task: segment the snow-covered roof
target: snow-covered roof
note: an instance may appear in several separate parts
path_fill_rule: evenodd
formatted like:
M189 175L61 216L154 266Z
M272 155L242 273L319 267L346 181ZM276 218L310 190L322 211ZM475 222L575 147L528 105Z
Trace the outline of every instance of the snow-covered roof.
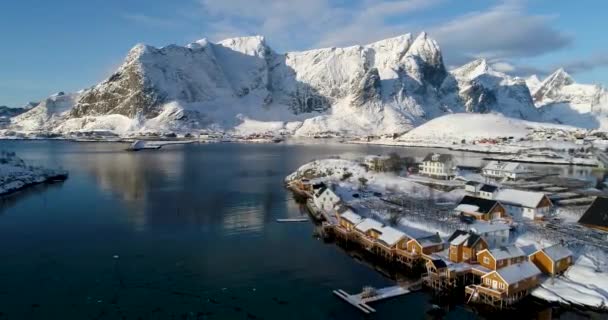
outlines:
M489 213L497 204L497 201L495 200L488 199L470 196L469 195L465 195L459 203L458 206L463 205L470 205L477 206L478 208L477 212L485 213Z
M390 246L394 245L395 244L401 239L407 235L401 231L389 226L385 226L387 227L384 227L380 230L381 234L378 239L383 242Z
M475 205L465 204L460 204L453 210L460 212L464 212L473 213L478 212L479 208L479 207Z
M481 237L478 235L469 231L460 230L456 230L448 239L448 242L452 245L454 245L458 246L464 244L466 245L464 246L470 247L474 245Z
M450 242L451 245L459 245L463 243L469 238L468 234L463 234L458 236L451 241Z
M520 248L514 245L509 245L511 246L505 246L489 250L490 254L497 260L511 259L513 258L526 256L525 252Z
M542 249L552 261L556 262L565 258L572 256L572 252L568 249L560 245L555 245Z
M439 235L437 234L430 236L416 239L416 241L420 244L422 248L426 248L426 247L438 245L443 243L443 241Z
M526 261L521 263L515 264L494 271L509 285L517 283L535 276L540 275L540 271L532 262ZM482 276L484 277L488 275Z
M383 224L375 220L369 218L365 218L360 223L356 225L355 229L360 231L362 232L366 232L370 230L370 229L374 229L379 231L383 228Z
M485 184L481 187L480 186L480 191L485 192L493 193L498 190L498 187L493 185Z
M545 194L540 192L535 192L519 190L511 189L501 189L495 197L498 201L530 208L536 208L545 196Z
M578 222L586 225L607 228L608 226L608 198L599 196L595 199L591 205L581 217Z
M478 234L492 233L493 232L509 230L510 226L504 223L491 223L481 222L477 222L472 225L471 224L470 230Z
M453 157L449 154L429 153L423 160L423 162L427 162L427 161L444 163L444 164L452 161Z
M348 210L341 214L341 216L342 218L355 225L360 223L363 219L361 216L355 213L351 210Z
M484 170L502 171L507 172L511 172L520 173L525 172L525 171L519 163L512 162L494 161L490 161L484 168Z

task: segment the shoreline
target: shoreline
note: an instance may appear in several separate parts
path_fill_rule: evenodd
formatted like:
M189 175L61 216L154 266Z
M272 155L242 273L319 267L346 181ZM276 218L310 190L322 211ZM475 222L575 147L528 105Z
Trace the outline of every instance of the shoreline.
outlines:
M68 141L80 143L132 143L133 141L140 140L156 145L164 146L174 144L185 144L234 143L261 144L299 143L312 144L324 144L328 143L383 146L388 147L411 148L438 149L487 155L481 159L489 161L493 160L531 164L540 164L564 166L581 166L601 169L601 165L598 163L593 164L588 161L573 161L559 160L553 161L548 158L539 160L533 160L510 158L504 158L504 156L517 155L519 151L528 149L520 146L505 146L505 148L514 150L499 150L495 149L485 150L478 148L464 147L459 147L437 144L439 145L400 142L396 143L385 142L380 140L372 141L368 141L346 140L338 138L311 138L285 137L279 141L269 138L244 139L239 138L205 139L179 138L181 137L169 138L157 137L159 138L144 137L105 139L85 139L61 137L34 137L30 138L16 137L0 137L0 140L19 141ZM546 148L549 150L560 150L556 148Z
M67 172L57 173L52 175L46 176L42 181L23 182L22 180L18 180L12 181L3 185L14 183L22 182L23 184L19 186L12 188L7 189L0 191L0 197L8 196L15 194L32 187L44 184L51 184L55 183L62 182L68 179L69 175Z

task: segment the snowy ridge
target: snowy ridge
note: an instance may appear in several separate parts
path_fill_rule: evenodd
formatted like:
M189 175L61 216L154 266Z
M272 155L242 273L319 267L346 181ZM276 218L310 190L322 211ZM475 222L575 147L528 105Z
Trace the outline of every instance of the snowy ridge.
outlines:
M536 108L527 85L534 85L535 95L555 97L559 90L562 97L571 97L564 92L579 91L563 73L537 84L492 70L485 59L476 60L451 72L446 70L438 43L424 32L414 37L407 34L368 44L339 48L327 48L281 54L272 50L262 36L231 38L215 43L202 39L184 46L171 45L160 48L139 44L131 49L122 65L107 79L92 87L63 97L52 96L35 108L11 120L10 131L33 132L49 131L60 134L68 134L81 131L104 130L127 136L150 132L195 133L199 131L212 131L240 135L280 133L299 136L337 135L354 136L402 134L434 118L453 113L497 113L510 117L533 121L566 122L562 107Z
M546 78L541 82L537 82L533 79L528 79L527 82L533 95L534 101L541 112L543 121L562 123L589 129L595 129L608 130L608 91L604 88L598 85L578 84L574 80L564 69L560 68Z
M208 129L239 134L266 133L279 129L288 134L308 136L321 134L350 135L389 134L402 133L431 119L448 113L469 111L479 112L495 111L518 117L533 113L535 109L525 104L512 111L508 109L513 103L507 101L505 110L500 108L501 99L519 95L510 92L512 86L505 89L502 81L480 84L483 98L479 98L479 90L467 91L470 83L484 75L457 81L446 71L438 44L424 32L415 37L407 34L362 46L331 48L279 54L268 47L263 37L258 36L227 39L216 43L203 39L182 47L174 45L158 48L140 44L131 49L124 62L108 79L61 102L61 108L47 107L57 104L53 98L13 121L10 129L25 131L52 131L60 133L88 130L109 130L119 134L143 132L190 131ZM497 89L508 93L492 93ZM487 102L486 95L495 96Z

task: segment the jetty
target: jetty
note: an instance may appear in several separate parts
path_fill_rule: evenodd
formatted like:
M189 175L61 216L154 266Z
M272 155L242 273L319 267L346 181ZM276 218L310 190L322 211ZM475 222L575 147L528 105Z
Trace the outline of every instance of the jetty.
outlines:
M367 304L404 295L419 289L421 283L419 280L418 282L412 283L407 286L398 285L377 289L369 287L364 288L361 293L353 294L349 294L342 289L334 290L333 293L340 298L366 314L374 313L376 310Z
M282 223L299 222L307 222L310 220L306 218L278 218L277 217L276 222Z

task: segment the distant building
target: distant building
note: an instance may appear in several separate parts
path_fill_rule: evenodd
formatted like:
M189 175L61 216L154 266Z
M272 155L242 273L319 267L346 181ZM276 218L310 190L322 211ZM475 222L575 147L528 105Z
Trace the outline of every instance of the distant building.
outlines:
M320 209L329 212L341 201L340 197L329 187L323 185L314 190L315 190L313 197L314 204Z
M494 199L499 189L498 187L493 185L487 184L483 184L479 189L479 197L487 199Z
M509 238L510 226L504 223L497 222L493 223L481 222L477 222L471 226L470 230L484 238L488 244L489 248L493 248L507 245L509 242Z
M445 261L441 259L428 259L425 265L426 269L429 274L435 274L441 277L447 277L449 276L449 272L448 267Z
M506 267L510 265L519 263L527 261L527 256L523 250L518 247L514 245L508 246L502 246L497 248L491 249L486 249L481 251L477 253L477 261L483 266L487 268L493 270L497 270Z
M449 180L454 178L454 163L452 155L446 154L431 153L426 156L423 160L420 166L419 174L433 178L445 180Z
M340 213L339 224L340 226L348 231L353 231L355 226L359 224L359 223L363 221L363 218L359 215L354 212L350 209L348 209ZM340 212L340 210L337 211Z
M498 201L470 196L466 195L462 199L454 210L461 215L473 218L477 220L489 221L506 217L506 210Z
M530 173L523 168L523 166L519 163L499 161L490 161L482 170L483 175L490 178L499 179L503 179L516 180L524 177Z
M295 183L295 187L301 191L310 192L314 191L313 190L311 182L309 179L303 178L304 179L296 180Z
M529 256L529 260L533 263L544 273L551 275L557 275L563 273L567 268L573 264L573 255L571 251L560 245L555 245L553 246L541 249L535 252Z
M476 196L478 195L479 189L482 185L482 183L475 181L467 181L465 184L465 192L466 192L471 195Z
M495 293L496 296L503 299L508 299L517 297L521 294L525 294L529 290L536 287L539 282L540 270L531 262L526 261L521 263L511 265L507 267L498 269L482 276L482 287L492 291L486 291L491 294Z
M518 221L524 218L534 220L540 220L551 213L554 204L551 201L544 193L518 190L512 189L503 189L498 192L494 198L500 202L506 209L508 214Z
M428 236L412 239L407 242L407 248L408 252L415 254L429 254L440 251L444 250L444 243L439 234L433 234L435 235Z
M364 158L364 163L368 168L368 169L373 171L380 172L387 171L386 168L386 164L389 159L391 159L387 156L373 155L369 156L368 156Z
M379 238L382 233L382 228L384 227L382 223L370 218L364 218L360 223L355 226L355 230L362 235L370 238L375 240Z
M463 262L477 262L477 252L488 248L486 241L480 236L472 232L460 230L456 230L448 239L449 247L449 260L456 263Z
M398 247L402 249L406 246L407 236L404 232L395 228L389 226L385 226L381 228L379 237L377 239L379 243L390 249Z
M598 230L608 231L608 198L604 197L597 197L590 206L581 217L578 222L581 224L591 228L600 229Z

